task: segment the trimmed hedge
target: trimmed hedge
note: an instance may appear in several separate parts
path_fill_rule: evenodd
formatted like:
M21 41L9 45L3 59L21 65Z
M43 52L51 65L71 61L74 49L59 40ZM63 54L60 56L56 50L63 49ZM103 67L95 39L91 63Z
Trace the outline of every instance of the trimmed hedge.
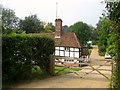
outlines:
M24 34L26 35L4 35L2 38L2 69L3 83L11 81L16 81L22 79L28 79L30 78L33 65L34 64L39 66L42 70L42 71L47 72L47 70L49 66L49 56L54 53L55 48L54 44L54 40L52 38L44 36L38 35L28 35Z

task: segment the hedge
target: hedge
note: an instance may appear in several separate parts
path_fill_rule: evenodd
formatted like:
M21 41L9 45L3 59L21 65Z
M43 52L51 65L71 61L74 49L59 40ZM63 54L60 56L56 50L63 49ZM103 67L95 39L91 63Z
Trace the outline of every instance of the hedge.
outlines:
M43 71L47 72L47 70L49 66L49 56L54 53L55 48L54 44L54 40L52 38L44 36L38 35L3 35L2 38L2 73L3 83L11 81L16 81L22 79L26 79L30 78L31 73L32 69L32 66L35 64L39 66L42 70Z

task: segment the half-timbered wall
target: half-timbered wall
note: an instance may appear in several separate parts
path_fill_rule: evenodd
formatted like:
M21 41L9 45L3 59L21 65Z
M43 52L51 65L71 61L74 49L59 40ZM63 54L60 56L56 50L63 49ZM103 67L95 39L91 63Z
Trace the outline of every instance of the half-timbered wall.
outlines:
M65 47L55 47L55 55L58 56L62 56L71 57L80 58L81 54L81 48L77 48Z

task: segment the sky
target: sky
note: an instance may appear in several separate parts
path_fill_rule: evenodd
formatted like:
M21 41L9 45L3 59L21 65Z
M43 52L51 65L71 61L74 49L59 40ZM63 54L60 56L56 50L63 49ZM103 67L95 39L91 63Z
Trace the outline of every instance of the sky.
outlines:
M63 25L68 25L68 26L72 25L77 22L80 21L81 21L90 25L95 26L101 16L102 16L103 10L105 10L105 4L102 4L101 1L103 0L2 0L1 4L5 7L9 8L15 11L16 16L22 19L24 19L25 16L34 15L32 14L37 14L38 18L42 21L48 22L52 22L54 24L56 17L56 1L57 3L57 18L61 18L63 22Z

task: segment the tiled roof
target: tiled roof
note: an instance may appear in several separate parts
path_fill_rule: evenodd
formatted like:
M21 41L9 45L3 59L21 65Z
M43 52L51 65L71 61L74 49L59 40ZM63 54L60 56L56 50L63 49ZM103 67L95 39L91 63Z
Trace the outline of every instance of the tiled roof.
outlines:
M75 33L69 33L71 32L67 33L62 33L60 38L54 38L55 40L55 46L59 46L72 47L81 48L82 46L79 42L77 38ZM55 37L55 32L51 33L41 33L44 34L49 35L53 37ZM39 35L39 34L38 33L38 35Z
M57 46L61 46L72 47L76 47L81 48L81 46L75 34L76 33L62 33L61 37L59 38L55 38L55 45Z

